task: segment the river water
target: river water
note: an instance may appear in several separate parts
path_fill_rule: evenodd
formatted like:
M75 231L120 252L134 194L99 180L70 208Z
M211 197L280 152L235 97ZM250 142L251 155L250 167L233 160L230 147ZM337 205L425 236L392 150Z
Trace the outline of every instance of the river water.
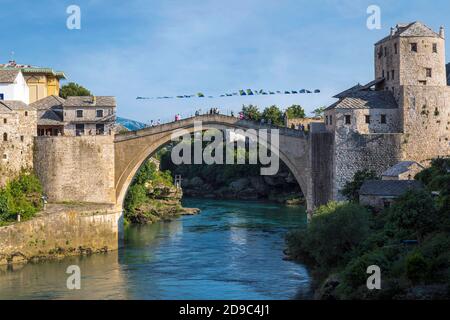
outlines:
M170 222L161 222L146 226L131 226L125 229L125 240L119 251L85 257L72 257L61 260L14 266L10 268L0 267L0 299L304 299L310 297L310 278L304 266L293 262L283 260L284 236L289 229L306 226L306 216L301 209L268 203L190 199L184 199L184 206L197 207L203 211L197 216L185 216ZM81 290L68 290L66 269L71 265L79 265L81 273Z

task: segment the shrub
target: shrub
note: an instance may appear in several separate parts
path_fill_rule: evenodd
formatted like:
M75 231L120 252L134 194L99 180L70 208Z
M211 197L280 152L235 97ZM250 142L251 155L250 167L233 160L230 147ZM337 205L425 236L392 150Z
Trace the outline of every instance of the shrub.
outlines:
M420 239L422 238L427 234L437 229L437 226L440 219L432 198L428 192L424 191L410 190L398 199L391 208L389 213L390 217L390 221L396 228L407 232L408 235Z
M370 215L366 208L353 203L340 203L332 202L327 205L319 207L315 212L309 226L306 230L301 231L291 234L288 238L288 245L291 251L295 254L313 260L313 262L329 270L347 262L349 258L349 253L362 241L367 238L369 231L370 219Z
M406 274L408 278L414 283L416 283L427 278L429 270L429 267L427 262L421 253L416 250L407 256L406 261Z
M25 220L32 218L36 212L42 208L42 203L41 199L42 195L42 187L37 177L33 174L27 172L23 172L16 178L7 183L5 187L0 190L0 221L7 222L16 220L17 215L20 214L22 219Z

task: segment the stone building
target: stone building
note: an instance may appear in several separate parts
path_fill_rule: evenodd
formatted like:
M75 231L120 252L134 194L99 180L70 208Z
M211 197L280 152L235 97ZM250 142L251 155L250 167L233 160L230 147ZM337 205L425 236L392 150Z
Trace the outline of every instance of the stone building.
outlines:
M413 161L401 161L392 167L383 172L381 176L383 180L410 180L414 179L415 175L420 172L425 168L418 163Z
M419 22L400 24L393 28L388 36L376 43L374 50L375 79L365 85L356 85L334 97L339 100L324 111L326 130L334 136L333 151L333 198L341 199L340 191L344 184L351 179L356 171L364 169L373 169L380 175L386 170L401 161L415 161L422 165L427 165L432 158L443 156L450 156L450 89L447 85L447 79L445 61L445 35L443 26L437 33Z
M284 123L287 128L297 129L298 127L303 125L305 128L305 130L309 131L310 129L311 123L322 123L323 119L319 117L317 118L311 118L307 117L303 118L289 118L285 113L284 119Z
M93 135L97 134L101 135L107 133L113 133L115 128L116 110L116 102L115 97L107 96L87 96L83 97L68 97L62 105L63 111L63 118L65 123L64 130L64 135Z
M359 191L359 201L361 205L369 206L378 210L389 207L396 199L410 190L419 190L423 188L423 186L421 182L414 180L370 180L365 182L364 182Z
M64 72L60 71L56 71L51 68L19 64L14 61L10 61L6 64L0 64L0 70L12 70L21 71L28 87L29 91L29 101L23 101L26 103L32 103L51 95L59 96L60 80L64 79L66 78Z
M71 136L104 134L117 131L117 127L115 123L116 107L115 97L69 97L66 99L56 96L49 96L31 104L32 107L37 109L38 120L37 121L37 136L48 136L67 135Z
M37 110L37 136L55 136L64 134L64 129L65 123L63 119L63 110L62 105L66 100L58 96L51 95L45 98L39 100L29 105Z
M0 173L0 186L3 186L7 180L17 175L23 169L28 169L33 167L33 154L34 138L36 135L36 123L37 119L36 110L28 105L21 101L15 101L5 100L0 102Z

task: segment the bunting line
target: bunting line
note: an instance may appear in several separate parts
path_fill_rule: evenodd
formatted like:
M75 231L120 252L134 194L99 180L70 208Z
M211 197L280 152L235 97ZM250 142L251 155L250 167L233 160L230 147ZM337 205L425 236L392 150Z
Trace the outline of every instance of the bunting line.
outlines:
M202 98L211 98L224 97L243 96L266 95L273 95L282 94L287 95L287 94L291 95L300 94L312 94L312 93L316 94L321 92L320 89L310 90L306 89L296 90L282 90L284 91L278 90L274 91L268 90L269 91L263 90L241 89L237 92L227 93L216 96L207 96L201 92L194 94L187 95L167 96L148 97L144 97L140 96L136 97L136 100L164 99L179 99Z

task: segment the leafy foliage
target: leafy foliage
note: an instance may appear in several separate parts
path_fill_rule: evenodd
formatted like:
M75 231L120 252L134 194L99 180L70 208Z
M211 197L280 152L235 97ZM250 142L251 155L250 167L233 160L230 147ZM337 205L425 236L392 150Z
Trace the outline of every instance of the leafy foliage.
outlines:
M19 213L23 221L32 218L36 212L42 208L42 187L38 179L34 174L24 172L18 176L18 177L7 183L5 187L0 190L0 222L6 222L15 221Z
M435 159L431 167L418 174L416 178L421 180L426 186L426 190L418 191L411 190L396 200L392 206L377 214L368 214L366 209L353 204L349 209L348 204L338 204L334 203L318 208L315 212L308 229L297 231L288 235L287 242L289 251L295 258L311 263L315 272L323 280L334 273L339 281L333 292L334 297L344 299L381 299L404 298L412 292L422 297L417 285L428 286L429 290L439 290L434 288L450 288L450 237L448 220L450 213L449 207L442 204L449 200L445 196L449 185L440 181L446 181L448 159ZM366 284L367 276L367 266L378 265L382 271L382 290L367 290ZM439 298L450 298L450 290L435 291ZM353 180L361 181L367 174L360 174ZM432 197L430 190L437 191L440 197ZM355 183L348 189L356 190ZM352 233L351 237L345 233ZM363 231L357 230L359 226Z
M270 119L270 122L274 125L283 126L284 123L283 118L283 113L277 106L273 105L272 106L265 108L262 114L262 117L267 123Z
M328 204L320 207L315 211L312 219L307 229L292 233L287 238L291 253L298 257L304 257L314 264L324 266L325 271L329 271L347 262L349 252L358 244L368 236L370 220L368 210L361 206L351 203L343 203L331 202Z
M60 97L64 98L65 99L70 96L91 96L91 92L89 90L78 84L73 82L70 82L70 83L63 85L60 90Z
M247 106L243 105L242 108L242 112L245 118L248 119L258 121L261 119L261 113L258 108L258 107L251 104Z
M319 107L313 110L312 112L315 117L323 117L324 112L326 108L325 106L321 106L323 107Z
M305 115L305 110L299 105L292 105L286 109L286 113L288 117L288 118L292 119L293 118L305 118L306 114Z
M138 207L150 200L147 189L145 184L150 182L154 185L160 185L169 187L173 187L172 179L171 175L169 171L159 171L156 164L150 160L147 160L142 166L137 173L131 186L130 187L126 196L124 206L126 215L132 214Z

